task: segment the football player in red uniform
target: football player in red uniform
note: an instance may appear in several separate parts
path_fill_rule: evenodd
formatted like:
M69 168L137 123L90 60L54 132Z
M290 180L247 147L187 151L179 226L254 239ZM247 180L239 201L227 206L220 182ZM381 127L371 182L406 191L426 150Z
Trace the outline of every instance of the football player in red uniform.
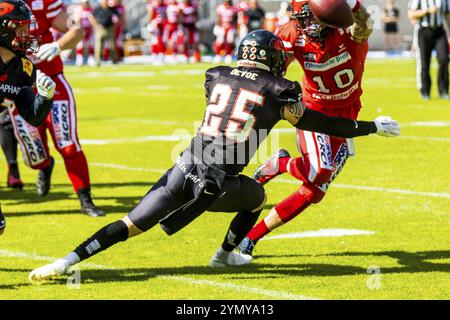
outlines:
M119 19L118 23L116 24L115 31L115 37L116 55L120 61L123 59L124 52L123 48L124 38L124 31L126 23L125 17L126 13L126 11L125 7L122 3L122 0L112 0L111 3L111 7L115 9L118 15Z
M220 62L222 57L225 56L225 62L229 64L232 62L232 55L234 51L235 43L234 45L237 30L237 26L238 10L233 4L231 0L224 0L223 4L219 5L216 10L216 25L214 28L214 33L216 37L216 41L214 47L216 54L215 62L217 63Z
M84 34L83 40L78 43L76 47L76 65L83 65L87 63L90 57L93 65L94 63L93 59L94 53L94 29L93 24L94 20L93 13L93 9L89 1L90 0L81 0L80 5L75 8L73 15L75 22L78 23L83 30Z
M198 4L196 1L188 0L184 0L179 6L182 13L182 18L184 31L185 41L185 56L193 62L200 62L201 58L199 48L199 35L196 23L198 19Z
M36 25L31 29L32 34L40 38L41 45L37 54L30 57L37 67L52 78L56 85L56 91L51 112L43 124L37 128L30 127L20 128L21 119L20 115L12 115L11 119L24 157L25 163L32 168L39 170L37 182L37 193L42 196L47 195L50 189L50 181L55 159L50 156L46 132L48 129L54 142L55 147L63 158L67 172L73 187L79 198L82 211L92 217L103 216L104 212L96 207L92 200L90 188L91 187L87 161L78 139L76 109L75 100L72 90L63 73L63 63L59 55L62 50L74 48L82 39L84 34L81 28L75 25L70 27L70 20L64 7L62 0L26 0L36 20ZM51 32L51 28L65 34L55 42Z
M164 54L166 49L165 44L163 38L164 32L164 28L167 22L167 12L166 14L167 7L164 0L150 0L147 7L148 9L149 25L148 25L151 36L151 50L153 55L157 62L162 63L164 62Z
M164 41L166 45L166 56L171 58L167 60L175 64L175 54L178 54L178 46L177 46L180 33L182 33L181 24L182 13L180 8L175 0L168 0L167 3L166 13L167 17L167 22L164 27ZM180 42L183 44L183 41Z
M292 20L279 28L278 35L282 40L291 61L298 60L304 72L303 87L303 101L308 108L322 112L328 115L357 119L361 106L360 98L362 94L361 84L368 47L368 38L372 32L370 16L358 0L346 0L354 13L354 23L349 29L334 29L321 23L313 16L307 1L293 0L292 5ZM342 169L348 157L354 155L352 140L299 129L297 133L298 148L302 157L291 157L286 150L280 150L267 162L257 169L254 178L264 184L278 175L288 172L303 183L300 188L273 208L268 215L250 231L240 246L242 252L251 254L257 241L274 229L286 223L298 215L310 205L320 202L324 197L329 185Z

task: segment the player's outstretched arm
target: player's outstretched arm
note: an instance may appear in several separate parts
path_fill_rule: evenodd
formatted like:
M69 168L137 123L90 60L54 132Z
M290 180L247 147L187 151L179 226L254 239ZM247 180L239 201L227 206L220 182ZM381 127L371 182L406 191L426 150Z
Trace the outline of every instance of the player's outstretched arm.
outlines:
M363 42L367 40L371 34L373 30L373 21L365 7L361 4L359 8L354 14L354 23L351 29L352 39L357 42Z
M55 82L48 76L38 70L36 82L38 93L35 97L31 87L23 87L15 103L20 115L30 124L36 127L42 124L50 111L53 103L52 97L53 98L56 86Z
M358 121L350 119L337 117L331 117L317 111L305 108L301 102L284 107L284 118L294 126L300 129L310 131L324 133L333 136L347 138L351 138L359 136L363 136L376 133L376 134L387 137L394 137L400 135L400 127L397 122L389 117L382 116L372 121Z
M52 21L52 27L58 31L65 33L59 40L49 43L41 45L36 55L38 59L42 60L51 61L61 53L62 51L75 48L78 43L82 40L84 36L84 32L79 25L70 19L68 15L65 11L61 11L56 18Z

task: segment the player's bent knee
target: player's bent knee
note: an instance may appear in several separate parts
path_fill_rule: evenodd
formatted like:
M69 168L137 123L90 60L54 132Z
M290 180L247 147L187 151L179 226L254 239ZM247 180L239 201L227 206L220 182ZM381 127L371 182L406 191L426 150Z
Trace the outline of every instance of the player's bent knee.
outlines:
M299 188L299 193L305 197L309 202L315 204L320 202L324 197L326 193L318 188L318 187L312 184L304 184Z
M316 176L313 181L309 181L313 184L317 185L321 185L327 183L331 179L333 172L332 170L325 169L321 168L323 169L319 169Z
M41 170L47 168L50 164L50 157L47 157L45 160L45 161L38 163L30 163L29 161L25 160L24 162L26 166L32 169L37 170Z
M267 197L266 193L264 193L264 197L260 205L261 206L259 206L255 209L251 211L252 213L260 211L264 208L264 204L265 205L267 201Z
M68 159L66 158L71 158L76 156L81 152L80 148L79 150L74 142L73 144L69 146L62 149L58 149L59 152L63 158Z
M130 238L138 235L144 232L138 228L131 220L128 216L125 216L125 217L121 219L126 225L128 229L128 238Z

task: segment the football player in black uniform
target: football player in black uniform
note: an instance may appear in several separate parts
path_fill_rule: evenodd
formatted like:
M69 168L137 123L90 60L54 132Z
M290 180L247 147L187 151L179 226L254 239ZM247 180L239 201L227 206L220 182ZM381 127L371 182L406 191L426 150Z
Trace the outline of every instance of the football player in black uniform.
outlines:
M399 135L399 128L395 120L384 123L357 121L341 118L332 118L317 112L305 109L301 101L301 89L298 83L284 79L286 60L281 40L275 34L262 30L257 30L247 35L240 44L238 55L238 68L220 66L207 70L205 83L207 106L202 125L188 148L183 151L174 165L152 188L127 216L101 229L64 258L32 271L29 276L30 280L42 280L67 273L69 267L98 253L119 242L147 231L159 223L165 232L171 235L183 228L205 211L238 212L232 222L222 245L211 260L211 267L242 265L251 262L252 256L232 252L257 220L266 198L263 186L251 178L240 174L256 151L259 145L267 136L276 123L283 119L300 128L322 132L335 136L352 137L384 132L393 135Z
M0 3L0 118L4 118L5 113L20 114L27 123L23 123L24 126L29 124L35 126L39 126L44 120L50 111L55 88L55 84L52 79L38 70L36 71L32 62L25 58L26 53L34 49L33 46L35 42L30 36L30 25L32 21L32 13L28 6L21 0L5 0ZM2 144L5 139L13 139L13 132L6 130L0 130L0 134L2 137ZM0 207L0 235L4 230L6 225L5 220ZM36 84L38 95L33 94L33 88Z

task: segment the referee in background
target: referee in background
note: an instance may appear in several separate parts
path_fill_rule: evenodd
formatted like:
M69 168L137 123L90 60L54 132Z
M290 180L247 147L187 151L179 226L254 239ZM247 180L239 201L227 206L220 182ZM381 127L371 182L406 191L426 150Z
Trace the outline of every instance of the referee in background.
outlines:
M431 83L430 70L431 58L433 49L436 49L439 65L438 80L439 94L442 99L450 100L449 91L449 46L446 32L444 26L445 22L450 30L450 0L409 0L409 6L408 17L417 23L419 29L417 34L418 38L416 43L418 44L417 53L417 85L424 100L430 100Z

